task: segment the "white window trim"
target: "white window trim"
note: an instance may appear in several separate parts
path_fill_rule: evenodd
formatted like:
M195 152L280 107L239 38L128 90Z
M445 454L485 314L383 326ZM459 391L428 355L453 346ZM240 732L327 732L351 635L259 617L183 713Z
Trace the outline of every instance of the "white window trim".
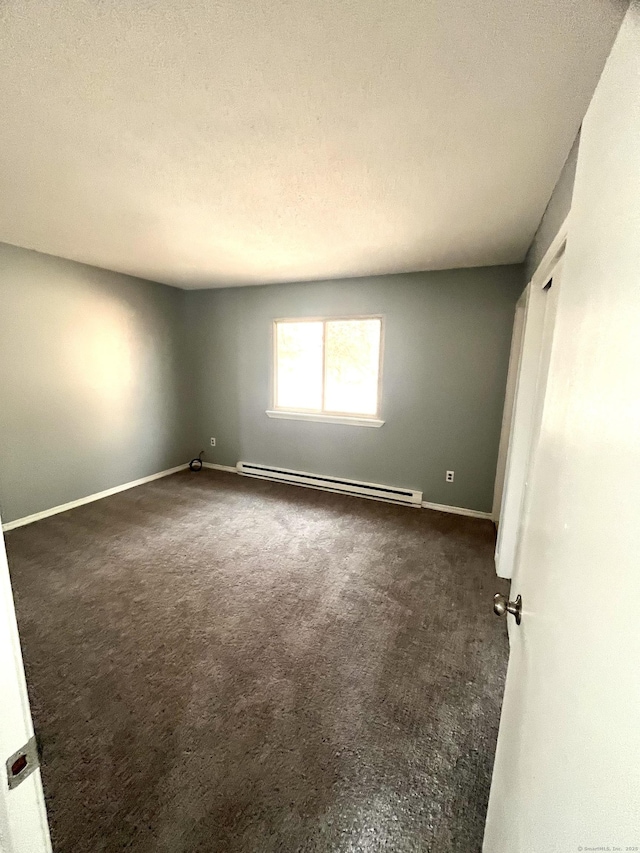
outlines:
M384 425L385 421L374 417L342 415L327 414L323 413L302 412L280 409L266 410L267 416L271 418L280 419L302 421L309 421L323 423L335 423L345 425L371 427L378 428Z
M272 330L271 393L272 408L265 410L269 418L358 426L378 428L384 425L385 421L380 418L380 410L382 399L382 377L384 346L384 329L385 325L384 316L380 314L360 315L278 318L273 320ZM279 408L275 405L276 401L277 363L277 323L290 323L340 321L372 320L380 320L380 342L378 376L378 391L377 395L378 411L373 415L288 409ZM323 362L323 384L324 382L324 360Z

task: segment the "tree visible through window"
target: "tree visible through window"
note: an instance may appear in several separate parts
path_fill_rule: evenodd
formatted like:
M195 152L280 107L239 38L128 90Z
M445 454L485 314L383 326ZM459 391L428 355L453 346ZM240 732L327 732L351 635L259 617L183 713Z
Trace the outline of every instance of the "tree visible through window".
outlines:
M379 382L382 320L378 317L351 319L303 320L284 320L275 322L275 358L274 407L281 410L376 417L379 410Z

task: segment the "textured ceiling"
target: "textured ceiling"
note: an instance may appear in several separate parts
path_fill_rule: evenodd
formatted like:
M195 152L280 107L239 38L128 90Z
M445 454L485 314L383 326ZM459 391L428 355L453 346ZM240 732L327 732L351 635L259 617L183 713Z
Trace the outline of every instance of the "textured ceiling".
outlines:
M184 287L220 286L518 262L523 259L588 104L627 3L620 0L206 0L4 0L0 5L0 241Z

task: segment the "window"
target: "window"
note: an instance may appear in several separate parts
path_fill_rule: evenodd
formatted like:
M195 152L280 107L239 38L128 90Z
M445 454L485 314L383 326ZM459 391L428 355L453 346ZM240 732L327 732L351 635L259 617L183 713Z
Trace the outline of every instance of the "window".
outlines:
M272 417L327 421L368 426L381 426L384 422L379 420L382 317L363 317L357 318L279 320L274 325L273 408L266 413Z

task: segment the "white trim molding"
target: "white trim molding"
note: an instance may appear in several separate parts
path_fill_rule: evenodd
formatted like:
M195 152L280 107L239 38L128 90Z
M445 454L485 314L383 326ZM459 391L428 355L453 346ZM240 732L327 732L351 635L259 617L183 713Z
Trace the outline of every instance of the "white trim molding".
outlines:
M512 430L518 374L521 360L524 337L525 320L530 290L530 285L526 286L516 305L513 327L503 413L499 448L494 485L494 490L492 510L492 520L498 525L502 504L502 498L505 479L508 449Z
M492 513L474 510L462 507L456 507L423 501L419 501L421 503L412 505L422 508L436 511L485 520L492 520ZM211 469L229 472L239 474L244 473L235 467L203 462L203 467ZM298 482L296 483L286 483L289 485L301 485L311 488L318 488L318 485L310 485L306 483ZM352 495L359 497L370 497L366 495L361 495L354 492ZM321 489L325 491L335 491L332 489Z
M532 289L544 287L553 273L560 257L564 252L569 232L570 218L570 211L566 217L533 274L530 282Z
M183 464L127 483L60 505L2 524L3 533L86 504L164 477L189 468L188 463Z
M374 427L378 428L383 426L386 421L376 418L362 417L346 415L337 415L307 412L299 412L280 410L266 410L267 416L271 418L301 421L307 421L323 423L330 423L354 426Z
M426 509L474 518L492 520L492 512L483 512L461 507L457 507L422 501L421 506Z
M135 487L188 469L190 465L186 463L118 486L60 505L2 524L2 532L7 532L40 520L101 499ZM491 513L421 501L418 505L423 508L448 513L483 519L491 519ZM203 468L238 474L239 472L235 466L222 465L203 461Z
M548 285L551 279L557 279L552 291L556 299L561 280L561 267L569 233L571 212L569 212L524 291L525 297L524 323L516 376L513 409L506 450L505 471L495 553L496 574L503 578L511 578L514 569L519 540L527 477L535 446L536 410L543 387L539 385L541 378L546 384L546 374L541 375L541 358L545 337L545 325L552 322L547 312Z

